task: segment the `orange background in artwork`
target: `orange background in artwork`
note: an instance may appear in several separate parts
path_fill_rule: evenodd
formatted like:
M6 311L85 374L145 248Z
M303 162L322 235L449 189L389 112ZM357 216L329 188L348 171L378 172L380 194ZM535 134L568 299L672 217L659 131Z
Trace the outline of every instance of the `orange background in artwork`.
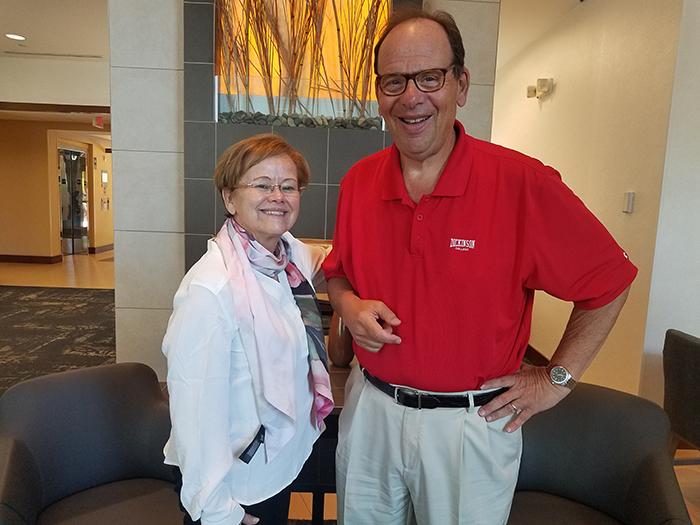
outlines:
M339 99L341 91L341 81L338 42L338 31L332 1L328 1L325 6L322 49L324 69L327 76L331 94L328 86L318 86L316 92L316 99ZM249 31L250 66L249 94L255 96L265 96L266 92L260 75L256 69L260 69L257 56L254 50L256 45L255 36ZM348 23L343 20L343 11L352 8L360 10L365 17L369 10L372 0L335 0L341 22L341 32L346 35ZM222 62L225 58L222 52L221 40L222 36L221 31L217 27L217 74L220 78L219 92L224 95L229 92L223 74ZM302 77L298 91L304 104L309 93L309 52L307 48ZM377 24L378 29L372 44L372 50L388 17L390 4L388 0L376 0L381 6ZM274 96L280 96L280 66L278 54L273 51L274 74L276 78L273 82ZM232 81L232 94L243 94L244 90L243 81L239 80L237 85ZM369 76L369 95L366 100L376 100L373 85L373 75ZM242 3L236 3L235 7L239 20L242 16L243 8ZM348 92L347 79L344 77L345 91ZM352 35L353 40L360 39L362 35ZM359 29L355 24L351 24L350 29ZM370 52L370 63L373 56ZM284 95L284 85L281 90Z

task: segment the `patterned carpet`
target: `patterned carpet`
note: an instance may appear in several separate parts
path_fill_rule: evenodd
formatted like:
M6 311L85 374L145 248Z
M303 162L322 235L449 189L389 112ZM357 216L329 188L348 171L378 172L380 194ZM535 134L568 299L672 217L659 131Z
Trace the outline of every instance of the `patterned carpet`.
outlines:
M115 337L114 290L100 289L51 288L0 286L0 396L9 387L21 381L54 372L115 362Z

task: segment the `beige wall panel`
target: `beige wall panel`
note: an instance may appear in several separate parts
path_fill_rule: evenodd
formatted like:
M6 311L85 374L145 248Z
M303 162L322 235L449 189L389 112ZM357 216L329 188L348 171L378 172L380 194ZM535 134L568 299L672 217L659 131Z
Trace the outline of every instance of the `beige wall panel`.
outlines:
M151 232L128 232L116 230L115 235L115 303L118 308L128 308L167 309L172 307L172 299L184 274L184 236L180 234Z
M499 2L440 0L425 0L423 5L434 10L443 10L451 14L455 19L462 35L465 49L465 65L470 71L472 84L493 85L495 77L496 54L498 38L499 18Z
M113 67L111 71L112 103L112 140L113 150L180 152L184 150L183 141L183 72L179 70L121 68Z
M120 230L174 232L184 232L184 155L180 153L170 153L118 151L114 153L114 169L119 175L115 182L115 218Z
M167 373L167 364L166 359L161 350L162 339L165 334L171 310L116 308L116 317L117 362L141 362L147 364L156 371L160 380L165 382Z
M467 133L477 138L489 141L491 136L492 116L492 111L494 90L493 86L483 85L471 85L468 93L467 102L463 108L458 108L457 113L457 118L464 126Z
M175 0L162 0L147 3L136 0L109 0L110 32L112 119L112 136L115 188L115 290L117 313L117 359L144 362L155 368L162 380L165 376L165 360L160 353L160 345L174 294L184 273L184 234L171 232L184 229L180 226L184 220L182 190L184 175L181 157L184 150L183 73L183 3ZM137 158L140 153L153 170L157 178L143 181L149 193L139 193L141 173ZM172 173L166 175L163 169L173 169ZM167 157L159 157L160 153L173 154Z
M183 2L176 0L158 0L145 3L141 0L109 0L109 19L111 39L110 44L110 61L112 67L125 67L175 69L181 69L183 61Z

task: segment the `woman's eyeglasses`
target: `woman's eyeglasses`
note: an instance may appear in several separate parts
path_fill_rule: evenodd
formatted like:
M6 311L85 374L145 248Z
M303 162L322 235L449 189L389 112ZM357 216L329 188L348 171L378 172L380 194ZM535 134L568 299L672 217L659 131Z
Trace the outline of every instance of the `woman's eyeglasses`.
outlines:
M306 188L298 186L297 182L284 182L280 184L272 184L271 182L263 181L253 181L253 182L241 185L235 186L236 189L241 188L250 188L263 195L268 195L273 193L278 187L282 194L288 197L295 197L301 195Z

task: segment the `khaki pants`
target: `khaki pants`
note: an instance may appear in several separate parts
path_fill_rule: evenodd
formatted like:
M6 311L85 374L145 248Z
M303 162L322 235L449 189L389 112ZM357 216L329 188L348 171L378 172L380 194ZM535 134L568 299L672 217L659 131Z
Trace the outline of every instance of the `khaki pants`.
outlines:
M359 368L355 367L348 380L344 407L340 417L338 446L336 454L337 474L338 522L347 525L452 525L503 525L507 521L518 475L522 447L521 430L508 434L503 431L507 418L489 424L477 414L477 409L443 408L418 410L397 405L393 399L366 381Z

